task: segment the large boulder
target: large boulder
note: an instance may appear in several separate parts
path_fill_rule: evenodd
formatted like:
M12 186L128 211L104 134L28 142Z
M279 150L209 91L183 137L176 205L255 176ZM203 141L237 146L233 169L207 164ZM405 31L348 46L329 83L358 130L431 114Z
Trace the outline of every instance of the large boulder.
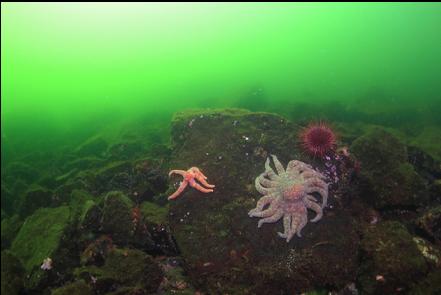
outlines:
M97 199L92 199L83 191L74 191L72 198L76 197L80 200L70 205L75 206L77 214L79 238L84 249L100 240L100 237L106 236L113 243L120 246L131 246L148 251L155 249L158 243L152 240L151 231L153 231L153 227L149 226L146 218L139 205L137 205L126 195L119 191L112 191ZM166 214L166 212L154 212L156 217ZM160 208L156 205L155 208Z
M25 272L23 267L19 260L9 251L2 251L1 256L1 294L8 295L14 295L19 294L23 289L23 283Z
M175 115L172 124L173 156L171 160L171 169L186 169L196 166L203 170L209 182L216 185L214 193L204 194L190 187L178 198L170 203L170 221L173 233L186 264L186 268L195 285L210 293L275 294L305 291L314 288L343 288L346 284L355 281L359 240L354 221L347 207L331 194L328 207L324 211L324 217L317 223L308 223L302 232L302 238L294 237L289 244L276 234L283 229L281 221L257 229L257 219L248 217L248 211L254 207L261 196L254 187L254 179L264 171L265 160L271 154L277 155L285 167L289 160L296 159L316 165L323 169L323 165L318 158L314 161L296 149L297 145L298 127L281 117L265 113L254 113L238 110L180 112ZM172 178L170 194L176 189L181 178Z
M1 185L1 196L0 194L1 200L1 209L6 213L12 213L14 208L14 196L13 192L9 189L6 183L5 183L2 178Z
M441 205L439 205L429 209L421 214L416 220L416 225L421 232L431 240L436 243L441 244Z
M417 282L409 292L409 294L418 295L437 294L441 294L441 269L439 269L427 275L427 277Z
M129 240L133 234L133 230L134 226L132 219L132 208L133 204L131 200L121 192L109 192L105 197L103 201L103 205L101 221L102 232L111 235L113 240L117 243L123 245L127 244Z
M366 294L391 294L400 290L404 290L410 287L411 283L423 278L429 269L426 259L422 251L419 250L418 244L412 236L403 225L395 221L389 221L369 226L364 231L361 245L362 253L362 261L359 280L361 287Z
M33 185L22 195L19 210L21 216L26 217L30 215L39 208L46 207L51 207L56 201L52 191L43 187L39 185Z
M75 270L75 276L89 282L93 283L95 290L100 294L120 290L118 289L133 290L139 290L143 292L139 293L123 293L126 294L149 294L153 293L158 289L163 277L162 271L152 257L139 250L123 248L114 248L108 254L103 265L98 267L94 265L87 266L83 266Z
M25 221L13 242L11 246L11 250L14 254L22 263L26 272L25 287L32 290L37 290L43 286L47 286L47 284L56 283L59 279L56 274L57 272L64 273L67 266L72 264L71 256L74 255L72 249L70 249L69 232L71 223L69 207L64 206L56 208L43 208L36 210L34 214L28 217ZM40 268L45 258L51 258L53 262L53 269L46 271Z
M155 196L164 192L167 188L166 182L167 180L161 168L162 162L148 158L143 158L132 161L117 161L109 162L101 167L80 171L74 176L75 183L72 179L59 188L68 193L74 184L80 186L76 188L83 188L91 192L96 195L99 195L111 191L121 191L127 194L135 201L140 202L144 200L150 200Z
M15 214L15 215L5 218L1 221L1 248L2 250L10 247L11 242L13 241L21 226L23 222L20 218L19 215Z
M52 290L51 295L93 295L94 293L92 288L83 280L77 280L79 281L72 282L65 285L59 288Z
M18 178L28 184L32 183L37 180L40 174L38 170L34 167L30 165L25 162L18 162L18 161L10 164L5 167L3 172L2 168L2 180L9 184L13 184ZM26 162L29 163L31 162Z
M139 208L139 214L141 217L141 221L140 225L146 229L151 236L152 242L149 249L149 252L156 254L172 256L178 255L178 249L170 231L169 221L168 223L169 207L167 206L161 206L152 202L144 201ZM140 236L137 244L143 240ZM144 232L142 236L147 236Z
M380 209L389 208L414 208L424 205L428 200L429 196L425 182L421 176L417 173L412 165L407 162L408 158L407 149L406 145L393 135L382 128L373 128L365 134L356 139L351 146L351 150L355 155L361 164L360 172L362 192L362 196L367 202Z

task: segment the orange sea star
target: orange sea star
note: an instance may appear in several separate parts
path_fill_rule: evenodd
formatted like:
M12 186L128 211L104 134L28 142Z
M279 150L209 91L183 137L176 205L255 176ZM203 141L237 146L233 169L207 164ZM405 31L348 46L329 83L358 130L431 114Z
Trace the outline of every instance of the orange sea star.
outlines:
M206 182L207 177L201 172L199 168L195 167L192 167L186 171L182 170L171 170L169 173L169 177L173 174L178 174L183 176L183 180L180 184L178 190L168 197L168 201L176 198L181 194L188 184L192 187L202 192L206 193L213 192L213 188L216 186L210 184ZM200 182L204 187L197 183L196 180Z

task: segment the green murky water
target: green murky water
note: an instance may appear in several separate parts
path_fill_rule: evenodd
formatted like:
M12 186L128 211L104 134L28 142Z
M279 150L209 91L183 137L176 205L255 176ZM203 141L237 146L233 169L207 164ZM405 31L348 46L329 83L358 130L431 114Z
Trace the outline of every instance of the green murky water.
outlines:
M174 111L196 107L243 107L255 110L265 110L298 115L303 113L294 105L299 102L330 107L322 110L321 117L337 116L340 111L353 119L361 112L374 119L384 114L397 125L410 119L416 125L439 123L441 78L441 39L438 34L441 23L441 5L437 3L353 4L250 3L234 4L25 4L3 3L1 9L2 143L40 141L41 137L59 142L70 138L90 135L104 126L139 116L168 119Z

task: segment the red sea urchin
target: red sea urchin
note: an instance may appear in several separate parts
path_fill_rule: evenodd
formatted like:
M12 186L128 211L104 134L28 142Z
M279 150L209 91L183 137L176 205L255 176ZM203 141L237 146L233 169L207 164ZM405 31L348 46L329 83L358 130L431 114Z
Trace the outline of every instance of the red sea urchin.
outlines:
M301 144L307 153L314 156L324 157L328 153L334 149L336 145L336 136L333 130L327 124L323 122L317 123L311 123L306 127L303 130L300 135L300 140Z

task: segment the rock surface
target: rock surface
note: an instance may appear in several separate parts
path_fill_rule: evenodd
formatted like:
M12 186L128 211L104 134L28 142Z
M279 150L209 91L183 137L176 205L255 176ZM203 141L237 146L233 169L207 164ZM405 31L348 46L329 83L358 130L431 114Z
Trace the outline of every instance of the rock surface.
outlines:
M2 251L1 256L1 294L11 295L15 294L19 294L23 289L24 285L23 281L24 279L25 271L22 265L18 259L9 251Z
M65 244L69 241L69 237L66 235L70 228L70 209L66 206L55 208L43 208L39 209L32 215L27 218L17 235L12 244L11 250L14 254L22 263L26 272L25 286L30 289L37 289L43 284L47 284L49 280L56 281L56 270L64 270L67 264L70 264L69 257L69 249ZM44 259L50 257L53 261L53 269L49 271L45 271L40 268Z
M363 191L362 197L369 203L378 208L389 208L418 207L424 205L428 198L428 193L423 179L408 162L407 147L398 138L381 128L373 128L370 131L356 139L351 146L351 150L360 162L360 171L362 191Z
M301 108L295 111L297 125L277 115L233 109L188 111L176 114L171 125L171 147L168 142L169 127L138 124L95 135L76 148L66 146L59 155L36 151L10 164L2 175L2 249L9 249L2 252L2 293L43 294L153 294L291 294L295 293L316 294L391 294L398 293L421 294L437 294L441 264L439 199L441 195L440 164L423 150L404 145L410 140L392 128L384 129L361 123L333 122L342 144L327 158L311 158L303 153L298 141L299 128L308 123L306 119L317 117L316 110ZM288 243L276 234L284 229L281 221L257 227L258 218L248 218L248 212L262 195L255 189L255 178L264 171L265 159L272 154L276 155L285 167L289 160L295 159L308 163L328 177L330 187L328 203L323 218L316 223L307 222L301 238L296 236ZM197 165L208 177L208 182L216 185L214 193L205 194L188 186L174 202L166 198L175 191L182 179L176 175L166 177L170 169L186 169ZM39 267L48 256L53 260L53 268L45 271ZM312 219L316 214L310 211L307 219Z
M389 221L366 228L361 245L363 254L363 258L361 268L360 283L364 291L368 294L392 294L398 289L404 290L408 288L411 283L424 277L428 270L428 265L425 258L418 247L411 235L403 225L394 221Z
M177 113L172 124L172 141L174 149L171 165L172 169L187 169L192 166L198 166L208 178L209 182L216 185L215 191L206 195L190 187L170 205L170 221L175 238L186 262L188 271L194 283L208 292L235 293L277 294L294 290L298 292L322 286L340 288L355 279L359 240L354 221L346 208L337 202L331 194L328 207L324 209L324 218L316 223L308 223L302 232L303 238L294 237L289 244L276 234L283 229L281 222L264 225L261 229L257 229L257 220L247 216L248 211L253 208L261 195L255 190L254 179L264 171L264 163L268 155L275 154L285 166L289 160L297 159L310 163L314 161L298 152L296 140L298 127L279 116L263 113L251 113L239 110L222 111ZM176 178L171 181L176 185L180 180ZM169 193L173 192L177 187L171 187Z
M113 292L122 288L138 289L142 292L139 294L149 294L153 293L158 289L163 277L162 271L155 261L148 255L141 251L134 249L124 249L114 248L109 253L103 266L98 267L93 265L79 268L75 270L75 276L90 282L94 285L94 289L99 293Z

